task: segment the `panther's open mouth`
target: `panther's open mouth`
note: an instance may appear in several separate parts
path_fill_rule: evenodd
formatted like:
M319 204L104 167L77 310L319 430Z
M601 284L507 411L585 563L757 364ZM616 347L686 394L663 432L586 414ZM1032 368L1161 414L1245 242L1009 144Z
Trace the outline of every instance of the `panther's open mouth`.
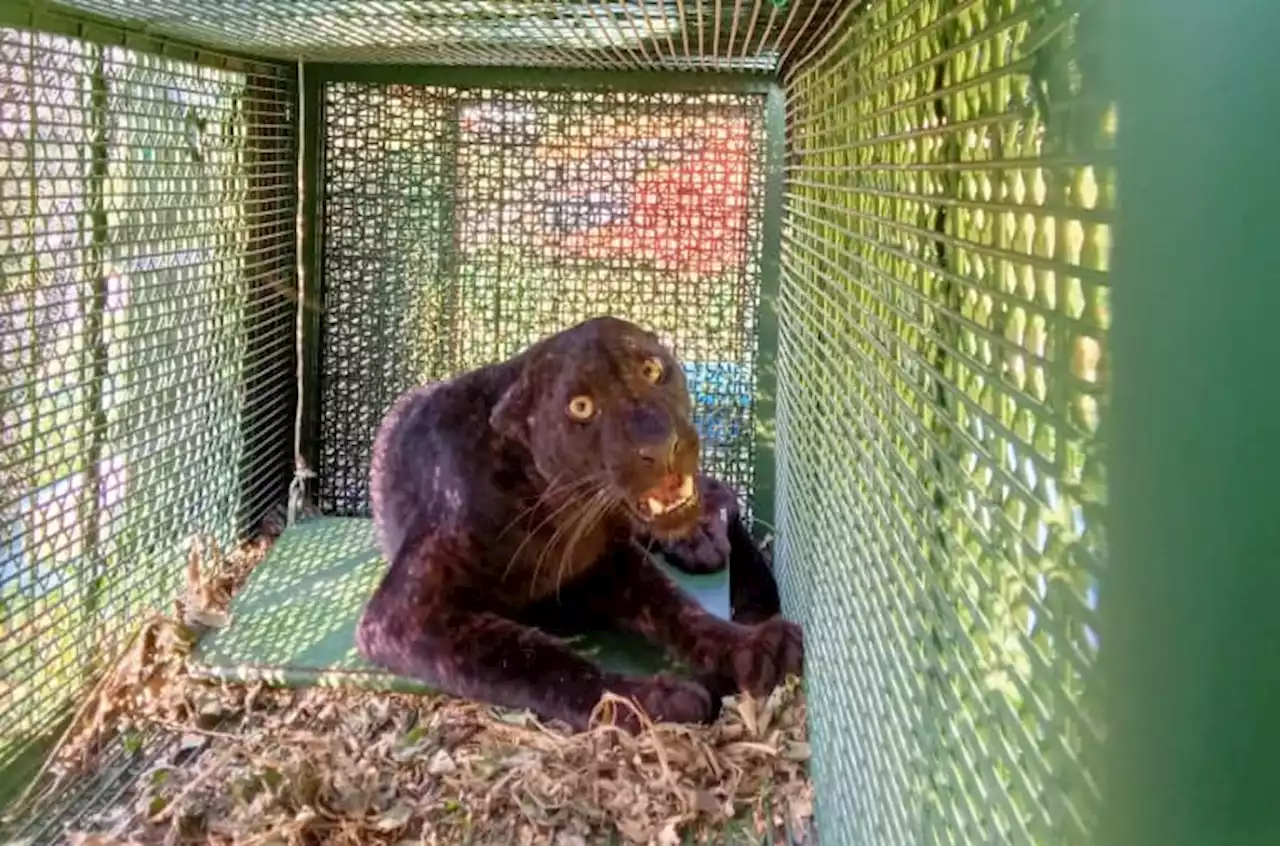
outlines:
M662 479L659 483L641 494L637 499L636 510L641 520L647 523L678 524L690 519L698 504L697 490L692 475L670 474Z

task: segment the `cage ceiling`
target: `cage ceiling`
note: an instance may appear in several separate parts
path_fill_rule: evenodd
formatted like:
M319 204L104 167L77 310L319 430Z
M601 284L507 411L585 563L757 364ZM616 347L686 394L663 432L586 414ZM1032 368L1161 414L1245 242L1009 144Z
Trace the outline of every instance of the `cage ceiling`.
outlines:
M609 69L774 71L807 53L841 10L855 4L840 0L565 0L367 0L70 0L65 7L110 18L147 32L277 59L334 62L597 68Z

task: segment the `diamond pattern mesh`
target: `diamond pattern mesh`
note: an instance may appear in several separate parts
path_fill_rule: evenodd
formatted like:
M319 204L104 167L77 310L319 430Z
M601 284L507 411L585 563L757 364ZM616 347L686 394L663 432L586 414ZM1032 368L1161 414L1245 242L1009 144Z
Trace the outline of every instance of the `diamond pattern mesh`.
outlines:
M751 94L621 94L447 89L354 82L325 84L323 203L319 507L336 515L367 515L369 454L380 418L402 390L508 357L539 338L594 315L610 312L658 331L687 365L707 465L749 494L753 477L756 320L761 281L763 98Z
M1097 581L1106 550L1100 515L1106 492L1097 432L1105 411L1108 263L1116 175L1105 154L1115 138L1115 112L1090 86L1089 16L1071 14L1058 3L1009 0L985 3L888 1L868 3L833 35L823 56L788 82L791 161L786 196L778 385L779 553L787 606L806 624L814 770L823 842L859 844L1086 842L1099 799L1089 757L1102 730L1094 678Z
M292 73L261 66L222 70L18 29L0 29L0 529L0 772L8 769L70 709L101 661L130 635L139 615L169 601L181 576L185 537L200 531L228 542L282 496L292 464L287 435L292 418L295 173L290 108Z
M836 0L486 0L69 0L65 6L145 24L149 30L213 45L283 59L411 64L729 70L771 70L805 54L815 33L844 5Z

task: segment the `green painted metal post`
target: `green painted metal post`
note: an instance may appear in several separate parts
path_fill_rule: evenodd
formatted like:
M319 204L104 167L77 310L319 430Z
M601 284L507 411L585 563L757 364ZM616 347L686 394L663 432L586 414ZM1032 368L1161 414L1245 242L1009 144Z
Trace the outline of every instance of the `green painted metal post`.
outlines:
M322 269L323 169L323 77L306 64L301 71L302 125L299 140L303 172L302 199L304 221L301 248L301 262L303 273L303 293L301 331L301 373L300 400L302 404L299 444L301 456L313 473L319 465L321 342L321 321L323 297ZM309 489L308 494L314 495L314 489Z
M1100 841L1111 846L1272 846L1280 842L1280 516L1278 501L1280 419L1277 258L1280 128L1280 5L1271 0L1204 2L1128 0L1112 5L1106 58L1120 97L1119 205L1114 274L1112 494L1112 566L1102 590L1102 665L1109 701L1105 812Z
M766 527L771 530L775 522L776 426L776 397L778 330L778 298L780 279L781 230L785 183L785 94L779 86L772 86L766 94L765 120L766 130L764 213L761 250L762 278L757 327L757 372L755 390L755 421L756 433L752 513L759 520L754 527L756 534L763 535Z

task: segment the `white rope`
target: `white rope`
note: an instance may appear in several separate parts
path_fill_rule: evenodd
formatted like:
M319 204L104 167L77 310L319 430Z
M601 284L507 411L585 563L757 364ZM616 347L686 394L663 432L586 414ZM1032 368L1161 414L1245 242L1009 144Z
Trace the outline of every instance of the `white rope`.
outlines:
M308 465L302 451L305 392L304 387L305 357L304 334L306 304L306 266L304 249L305 212L308 199L305 193L305 163L308 147L304 95L304 65L300 59L297 65L298 118L297 127L299 141L296 168L297 195L299 199L295 216L295 245L296 261L295 268L297 303L295 322L295 345L296 361L295 382L296 392L294 446L295 472L289 487L286 517L287 525L292 526L305 507L307 481L317 476Z

